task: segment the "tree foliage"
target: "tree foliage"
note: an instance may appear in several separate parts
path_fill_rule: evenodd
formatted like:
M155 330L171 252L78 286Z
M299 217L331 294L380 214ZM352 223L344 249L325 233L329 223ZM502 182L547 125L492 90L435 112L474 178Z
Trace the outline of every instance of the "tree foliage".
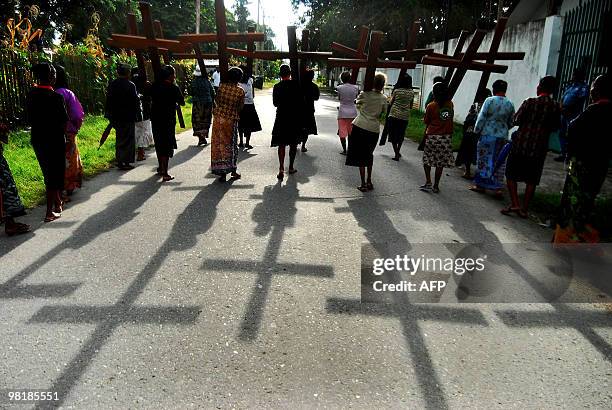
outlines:
M372 29L383 31L386 35L383 44L384 49L399 48L405 45L408 32L413 21L417 19L421 21L421 31L417 40L417 46L423 46L430 43L444 40L446 26L450 38L456 37L461 30L473 30L477 28L491 28L495 23L497 15L497 0L327 0L292 0L294 7L303 4L309 9L303 21L307 28L320 30L321 36L321 49L328 49L331 42L336 41L349 45L357 43L360 26L364 25ZM519 0L505 0L503 4L507 13ZM447 5L450 1L450 12L446 18Z

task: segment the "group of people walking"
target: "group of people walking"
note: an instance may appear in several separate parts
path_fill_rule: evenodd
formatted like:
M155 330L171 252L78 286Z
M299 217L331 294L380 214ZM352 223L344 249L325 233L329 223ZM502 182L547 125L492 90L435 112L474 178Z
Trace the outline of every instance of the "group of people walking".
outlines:
M424 118L425 133L418 149L423 151L424 184L418 188L423 192L439 193L444 167L465 166L464 178L473 180L472 191L483 192L489 190L502 197L505 184L512 202L500 212L526 218L530 202L540 181L549 145L549 136L555 131L561 131L562 158L569 163L555 239L561 241L593 239L596 235L587 220L606 176L611 153L609 139L603 138L606 115L611 113L609 76L601 75L593 82L590 92L591 103L584 112L577 108L577 98L583 95L584 86L576 83L581 77L577 71L561 105L552 96L557 87L555 77L547 76L540 80L536 97L526 99L517 111L506 95L508 84L502 80L493 81L492 91L484 90L479 93L464 122L461 145L456 160L452 150L454 107L445 79L437 77L426 102ZM176 108L186 103L176 82L173 66L164 66L153 84L147 82L139 72L126 65L118 65L118 78L109 83L105 113L116 133L116 159L119 170L133 169L133 161L145 159L144 149L154 144L158 160L157 172L163 181L170 181L169 161L177 147L175 132ZM85 115L77 97L68 87L66 73L62 67L42 62L32 69L37 81L28 98L28 113L31 125L32 145L44 176L47 198L46 223L59 218L66 202L75 189L81 186L83 172L76 139ZM393 160L399 161L414 99L411 76L405 74L400 76L388 99L383 92L387 79L383 73L375 73L372 90L362 91L350 81L350 72L343 72L338 88L338 134L347 165L358 167L361 183L358 187L361 192L373 191L372 171L375 147L389 141L393 147ZM217 70L212 81L197 66L191 86L193 133L198 139L198 146L207 145L211 137L211 170L221 181L241 179L237 166L239 149L252 149L251 136L262 128L255 106L253 79L244 67L232 67L222 81ZM312 70L306 70L301 82L292 78L290 66L283 64L279 71L280 81L273 87L272 96L276 114L270 145L277 148L279 164L277 179L285 178L285 157L289 146L288 174L297 172L295 162L299 144L305 153L308 135L317 134L315 103L320 94ZM7 164L1 157L0 166L2 185L0 208L8 235L29 231L29 227L13 220L24 212ZM518 193L518 182L527 184L521 203ZM386 121L380 138L380 119L386 112ZM516 128L509 139L509 131Z

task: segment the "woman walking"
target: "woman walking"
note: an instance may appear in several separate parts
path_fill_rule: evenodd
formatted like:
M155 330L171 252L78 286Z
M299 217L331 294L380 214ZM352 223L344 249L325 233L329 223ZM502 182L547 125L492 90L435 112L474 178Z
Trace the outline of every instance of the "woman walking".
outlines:
M69 118L65 106L63 97L54 91L53 87L56 79L56 71L50 63L40 63L33 67L34 76L37 82L27 97L27 107L28 117L31 127L31 142L44 177L46 191L47 207L44 222L50 222L60 218L63 207L61 196L64 185L64 179L66 167L66 141L65 132Z
M359 89L357 85L349 83L351 75L349 71L344 71L341 75L341 79L342 83L336 88L340 104L338 108L338 114L337 118L338 122L338 134L343 149L342 154L347 155L346 139L351 133L353 125L352 122L357 116L357 111L355 101L359 93Z
M68 121L66 129L66 154L65 152L66 165L64 181L64 189L66 194L63 198L64 202L70 202L70 197L76 188L80 188L82 184L83 173L83 169L77 142L77 135L82 125L84 117L84 112L81 104L76 96L68 87L66 73L64 67L58 65L55 66L56 74L55 91L63 97L68 117Z
M135 136L137 152L137 161L142 161L146 160L146 155L145 150L149 147L154 144L151 120L151 97L150 93L151 87L151 83L147 81L145 77L140 74L137 68L133 70L132 79L135 84L141 104L141 116L135 124Z
M303 127L302 122L303 120L304 102L301 88L296 80L291 79L291 70L288 64L281 65L279 73L281 78L280 82L274 85L273 90L273 104L277 108L275 121L272 133L271 147L278 147L279 171L277 178L281 181L284 177L284 163L286 152L286 147L289 146L289 174L293 174L298 171L294 168L294 163L297 151L297 145L301 135Z
M358 114L353 123L353 128L348 140L348 147L346 165L359 167L361 185L357 188L362 192L366 192L374 189L371 178L372 174L373 158L373 153L377 145L380 129L380 115L386 110L387 104L387 99L382 93L386 80L386 76L381 73L376 73L374 79L373 86L373 90L361 92L357 98L356 103ZM367 180L366 177L366 168L367 170Z
M253 77L246 72L246 67L242 67L243 73L238 86L244 90L244 104L240 113L240 117L238 127L240 142L238 146L240 148L252 149L254 147L250 143L251 134L262 130L259 118L254 103L254 94ZM243 143L246 139L246 144Z
M215 97L215 90L207 75L201 72L199 65L196 65L194 72L194 78L192 82L190 91L192 99L192 117L193 135L198 138L198 146L203 146L208 144L207 140L212 122L212 115Z
M183 96L178 86L174 83L175 77L175 70L171 65L165 65L160 72L160 80L154 83L151 88L152 107L151 111L152 127L156 153L157 154L159 167L158 172L164 182L175 179L168 173L169 159L173 157L174 151L177 147L175 132L176 124L176 110L177 104L181 106L186 105Z
M452 141L454 108L453 103L448 96L448 86L443 82L437 82L433 88L433 101L427 105L424 120L426 126L425 139L423 158L423 165L426 181L424 185L420 186L420 189L425 192L439 193L439 184L444 168L453 166L454 162L451 141ZM435 179L433 185L431 179L431 168L435 166Z
M465 171L461 178L472 180L473 176L471 170L471 165L476 164L478 136L474 131L474 129L479 112L485 99L493 95L489 89L485 89L476 97L476 101L470 106L469 112L464 121L463 126L462 138L458 153L455 162L455 166L465 166Z
M238 122L240 118L240 113L244 104L244 90L237 85L242 77L243 73L241 69L237 67L232 67L227 74L227 79L220 84L216 98L216 105L213 111L214 116L212 132L211 157L211 170L213 174L218 175L220 182L225 182L227 178L227 174L231 174L231 180L241 179L241 175L237 173L238 140Z
M477 146L477 168L474 178L474 185L470 187L470 190L481 193L488 189L496 191L496 196L501 197L504 184L505 162L499 155L508 141L508 131L513 126L514 106L510 100L506 98L507 82L497 79L492 86L494 95L486 99L478 115L474 129L474 133L480 136Z
M514 125L519 127L517 131L513 133L511 147L507 162L506 171L507 185L511 200L511 204L499 212L507 215L516 214L523 218L528 218L528 207L541 177L548 149L549 136L553 131L558 130L561 124L561 113L559 104L551 97L556 87L556 79L551 76L546 76L540 80L537 90L538 97L526 99L514 116ZM526 187L522 207L521 207L518 194L518 182L526 182Z
M389 117L387 121L388 136L393 148L395 155L392 159L398 162L401 157L400 150L405 138L405 132L407 127L414 98L414 94L412 88L412 77L407 74L399 78L394 90L393 90L390 105Z
M305 73L302 85L302 92L304 99L304 109L303 132L301 142L302 146L300 151L307 152L306 143L308 139L309 135L317 135L317 126L315 116L315 101L318 101L320 97L320 91L318 86L313 82L315 73L314 70L308 69Z

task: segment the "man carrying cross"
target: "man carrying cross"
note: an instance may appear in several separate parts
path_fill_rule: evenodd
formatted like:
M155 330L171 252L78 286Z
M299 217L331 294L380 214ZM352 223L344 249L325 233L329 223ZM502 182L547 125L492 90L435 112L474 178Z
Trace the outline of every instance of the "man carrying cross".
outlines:
M136 151L135 130L135 124L141 115L140 99L135 84L129 80L131 70L130 66L123 64L118 64L117 71L118 78L111 82L108 88L107 93L105 115L116 132L116 159L119 170L130 170L134 168L132 164L135 160Z

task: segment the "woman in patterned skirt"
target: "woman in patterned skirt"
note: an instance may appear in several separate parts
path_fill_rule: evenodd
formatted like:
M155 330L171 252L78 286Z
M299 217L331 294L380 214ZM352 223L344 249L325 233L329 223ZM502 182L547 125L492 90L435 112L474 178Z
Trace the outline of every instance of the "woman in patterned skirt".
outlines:
M424 151L423 156L423 164L426 180L425 184L419 187L423 192L439 193L439 184L443 171L444 167L452 167L454 163L451 141L452 141L454 108L453 103L448 96L448 86L443 82L437 82L433 88L433 101L427 105L424 120L426 126ZM431 180L431 168L435 166L435 178L433 186Z
M219 182L225 182L227 178L227 174L231 174L231 180L237 180L242 176L237 173L237 165L238 147L237 143L238 135L238 123L244 102L245 91L237 85L243 74L241 69L237 67L233 67L227 72L227 77L219 86L216 98L216 105L213 112L214 117L212 130L211 153L211 170L213 174L219 175Z
M67 113L69 118L66 130L66 167L64 181L64 189L66 193L63 199L65 203L70 201L70 197L75 189L82 187L83 169L77 142L77 135L82 125L84 117L84 112L81 104L75 94L68 88L67 77L64 67L56 65L56 76L55 91L63 97Z

